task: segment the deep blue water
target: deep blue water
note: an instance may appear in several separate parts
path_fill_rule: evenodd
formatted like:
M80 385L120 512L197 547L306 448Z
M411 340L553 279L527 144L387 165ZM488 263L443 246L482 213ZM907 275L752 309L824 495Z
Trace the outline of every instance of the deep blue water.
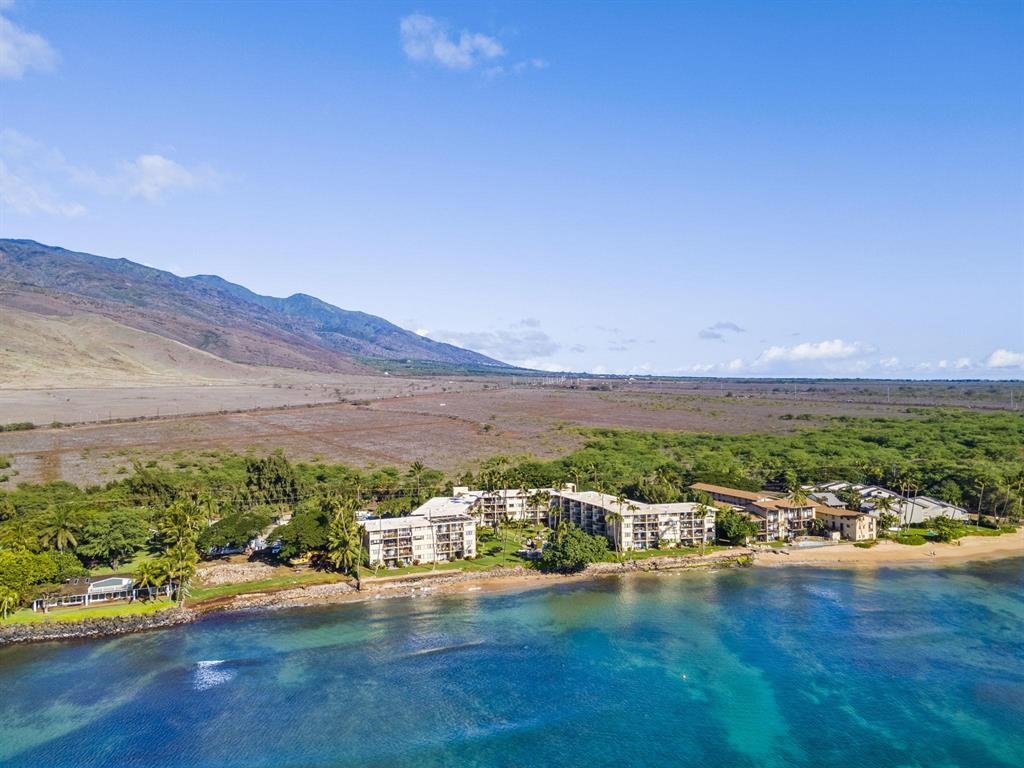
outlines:
M217 618L165 631L100 641L0 649L0 765L7 766L582 766L1024 766L1024 561L1016 560L953 569L844 571L793 568L613 578L511 594L469 593Z

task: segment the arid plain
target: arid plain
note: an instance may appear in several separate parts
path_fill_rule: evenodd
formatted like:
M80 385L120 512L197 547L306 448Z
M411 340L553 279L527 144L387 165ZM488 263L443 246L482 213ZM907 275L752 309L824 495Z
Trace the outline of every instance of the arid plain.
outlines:
M252 367L243 381L239 378L212 383L139 384L75 387L72 380L54 380L51 386L17 387L14 381L0 389L0 425L31 421L35 429L0 433L0 455L11 459L2 488L28 481L65 480L80 484L102 483L124 473L133 459L162 459L180 451L194 452L218 450L268 452L279 448L298 461L318 458L361 466L406 465L414 460L453 473L499 453L556 457L579 447L584 438L574 427L602 427L724 433L785 433L822 423L834 415L909 418L917 407L935 406L1002 410L1019 404L1024 388L1020 384L979 382L766 381L535 378L513 377L409 377L397 375L331 375Z

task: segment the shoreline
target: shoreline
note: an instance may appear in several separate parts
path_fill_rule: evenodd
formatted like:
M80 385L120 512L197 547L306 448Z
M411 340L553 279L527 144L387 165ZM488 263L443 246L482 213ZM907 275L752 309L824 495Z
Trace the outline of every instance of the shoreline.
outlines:
M788 548L784 550L760 550L753 560L756 567L773 567L802 565L832 568L912 567L963 564L1024 556L1024 527L1013 533L1004 533L998 536L966 536L956 542L945 543L939 542L920 545L906 545L883 539L870 548L860 548L851 543L843 543L812 548Z
M852 543L832 544L811 548L738 547L701 556L660 557L617 563L597 563L576 574L548 574L522 567L492 569L488 571L445 571L364 579L361 591L348 582L341 582L249 592L211 600L182 609L173 607L154 613L63 622L58 620L18 624L0 624L0 647L22 643L94 639L168 628L225 613L259 612L283 609L322 607L387 599L456 594L520 592L562 584L581 583L609 576L743 567L770 568L798 566L841 569L905 567L941 567L1012 558L1024 558L1024 529L995 537L965 537L960 543L938 543L913 546L882 540L870 548L856 548Z

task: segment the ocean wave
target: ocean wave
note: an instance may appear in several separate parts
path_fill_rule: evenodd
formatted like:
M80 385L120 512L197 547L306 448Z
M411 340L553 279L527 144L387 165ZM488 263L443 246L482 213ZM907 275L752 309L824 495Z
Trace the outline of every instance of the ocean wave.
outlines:
M234 670L224 667L226 660L203 660L196 663L196 667L193 676L193 688L198 691L204 691L230 681L236 674Z

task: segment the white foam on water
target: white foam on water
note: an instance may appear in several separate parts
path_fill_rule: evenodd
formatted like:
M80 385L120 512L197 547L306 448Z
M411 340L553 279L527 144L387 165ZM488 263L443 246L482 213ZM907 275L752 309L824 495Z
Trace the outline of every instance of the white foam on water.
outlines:
M196 667L193 677L193 685L195 690L200 691L206 690L229 681L235 676L235 671L221 666L226 660L204 660L196 663Z

